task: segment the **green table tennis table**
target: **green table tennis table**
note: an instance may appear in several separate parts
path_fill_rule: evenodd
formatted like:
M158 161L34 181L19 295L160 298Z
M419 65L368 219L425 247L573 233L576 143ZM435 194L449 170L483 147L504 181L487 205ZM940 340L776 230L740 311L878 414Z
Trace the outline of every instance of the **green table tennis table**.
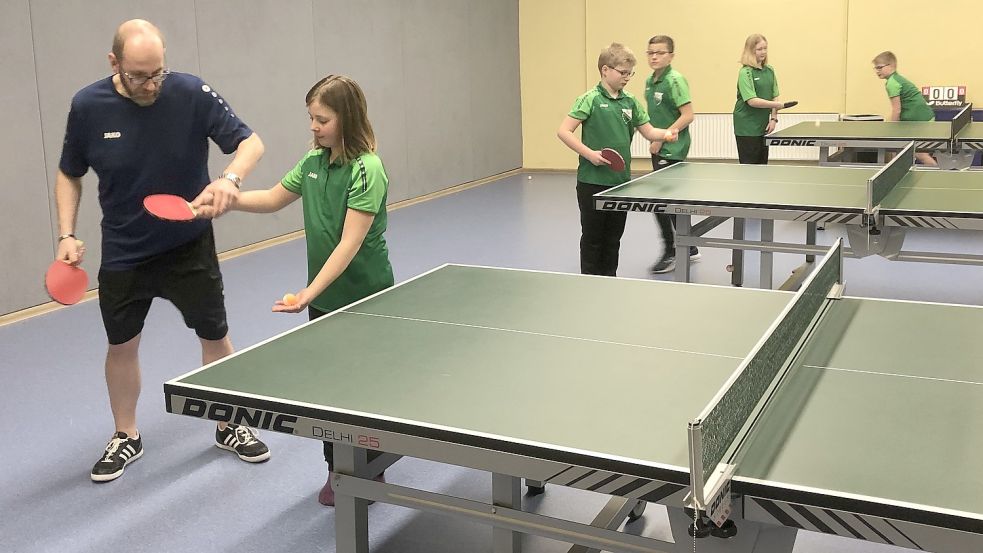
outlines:
M887 152L904 148L909 143L913 141L917 150L931 152L943 169L966 169L972 162L975 152L983 149L983 124L975 126L972 122L972 104L968 104L950 121L828 121L802 122L766 135L766 143L770 146L819 146L819 164L824 165L842 165L836 154L831 154L831 149L869 149L877 152L877 165L883 165L887 159Z
M734 250L732 285L743 285L743 250L761 250L761 287L772 288L773 253L802 253L813 257L827 248L816 245L816 225L847 224L850 245L845 254L856 258L876 254L892 260L962 264L983 264L983 254L902 250L907 229L983 230L983 177L977 172L914 169L914 147L910 144L889 163L881 168L725 164L680 162L595 195L595 209L639 213L661 212L676 215L676 280L686 283L690 279L689 246L729 248ZM774 241L774 220L805 222L804 244L782 243ZM732 217L734 221L733 239L704 237L706 233ZM745 219L761 220L761 240L747 240L745 234ZM693 216L706 217L694 225Z
M790 551L798 531L809 530L940 553L983 550L983 431L983 340L983 308L843 297L838 253L832 250L799 293L457 265L444 266L163 384L168 413L235 423L335 443L336 536L338 552L368 552L368 501L378 501L491 525L494 553L519 553L521 534L538 534L575 545L571 551L674 551L776 551ZM372 479L403 455L491 472L491 501L461 498ZM590 524L523 510L521 478L536 482L609 494L610 501ZM673 542L616 530L622 522L642 516L647 501L668 505ZM727 500L711 499L723 482ZM759 397L751 408L732 399ZM370 463L366 448L385 452ZM737 446L724 453L719 444Z

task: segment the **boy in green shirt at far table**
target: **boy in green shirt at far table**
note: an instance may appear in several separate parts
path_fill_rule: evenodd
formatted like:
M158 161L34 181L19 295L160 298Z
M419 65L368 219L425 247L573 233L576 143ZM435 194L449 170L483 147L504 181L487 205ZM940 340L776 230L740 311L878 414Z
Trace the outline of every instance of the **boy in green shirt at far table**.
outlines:
M646 80L644 94L651 123L678 132L678 140L673 142L665 141L651 143L652 164L654 172L685 160L691 144L689 125L695 120L688 82L682 74L672 67L671 63L674 58L675 44L673 39L666 35L656 35L649 39L647 53L649 66L654 71ZM662 234L663 244L663 255L649 268L652 274L670 273L675 267L675 232L676 216L664 213L656 213L655 217ZM702 256L696 246L689 246L689 256L692 262Z
M636 97L623 89L634 74L636 58L629 48L617 43L613 43L600 52L598 63L600 81L596 87L578 97L556 134L562 142L580 155L576 186L582 231L580 246L581 273L616 277L621 239L626 225L626 212L595 210L593 195L630 180L631 142L636 128L649 142L677 140L676 133L652 127L646 110ZM615 172L600 151L606 148L616 150L625 161L624 167ZM576 128L582 125L582 138L575 134Z
M886 80L885 87L891 103L891 114L888 121L932 121L936 118L934 112L924 99L919 88L910 81L897 73L897 58L891 51L886 51L879 54L872 60L876 74L880 78ZM930 153L924 152L918 152L915 157L926 166L937 166L937 163Z

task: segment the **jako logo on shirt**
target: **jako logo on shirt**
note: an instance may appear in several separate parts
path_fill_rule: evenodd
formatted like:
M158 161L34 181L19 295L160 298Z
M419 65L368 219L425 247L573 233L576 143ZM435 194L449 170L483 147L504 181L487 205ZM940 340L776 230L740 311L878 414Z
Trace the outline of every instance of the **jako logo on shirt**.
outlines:
M113 131L115 132L105 132L103 136L104 139L114 139L121 138L121 132L117 131Z
M307 176L310 178L315 179L317 179L318 178L318 174L313 172L309 172Z

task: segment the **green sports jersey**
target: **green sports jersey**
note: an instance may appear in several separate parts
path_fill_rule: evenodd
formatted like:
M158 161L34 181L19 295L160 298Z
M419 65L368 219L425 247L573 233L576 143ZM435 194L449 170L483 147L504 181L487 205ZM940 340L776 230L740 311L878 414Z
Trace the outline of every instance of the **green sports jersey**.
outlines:
M308 284L317 275L334 249L340 242L347 210L353 209L373 214L374 219L360 248L345 271L310 304L318 310L330 312L393 285L394 279L384 235L387 225L386 201L388 186L388 179L380 158L372 153L363 154L346 164L329 163L330 150L316 149L309 152L281 179L281 184L289 191L302 196L308 260Z
M609 148L617 150L625 160L625 169L619 172L612 171L607 165L597 166L580 156L577 177L579 182L608 186L621 184L630 180L631 143L635 128L649 122L649 116L639 100L627 91L622 90L617 98L612 98L600 83L595 88L578 97L568 115L582 122L582 142L594 151Z
M920 89L907 79L895 72L886 79L885 86L889 98L900 97L901 106L900 121L933 121L935 117L934 111L928 105L921 93Z
M733 114L735 136L764 136L771 112L770 108L757 108L749 106L746 102L753 98L760 98L766 100L772 100L779 95L777 80L773 68L766 64L761 69L745 65L740 69L737 85L737 96Z
M652 125L659 128L668 128L679 118L681 106L691 103L691 98L688 83L684 76L668 65L656 80L654 73L647 78L645 85L645 96L649 115ZM680 131L676 142L663 142L659 154L662 158L674 160L685 160L692 142L688 126Z

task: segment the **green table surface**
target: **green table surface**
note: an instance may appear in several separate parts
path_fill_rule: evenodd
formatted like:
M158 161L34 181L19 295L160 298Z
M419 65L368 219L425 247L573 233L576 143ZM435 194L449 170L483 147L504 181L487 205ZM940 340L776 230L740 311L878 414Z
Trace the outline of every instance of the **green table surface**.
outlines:
M428 426L528 442L687 471L687 422L697 415L793 296L788 292L450 265L172 381L176 385L358 412ZM833 302L819 332L809 342L748 441L737 478L795 489L818 490L967 513L983 513L983 431L983 308L911 302L845 298Z
M866 206L867 181L878 172L873 168L772 165L754 165L682 162L633 180L598 194L597 199L619 198L700 203L710 205L758 206L821 207L843 210L863 210ZM983 178L977 172L925 170L911 170L881 203L882 210L933 213L983 213Z
M978 124L968 123L957 135L957 140L983 140L983 123Z
M983 308L897 301L846 298L830 303L832 307L763 415L743 450L747 453L738 466L739 477L779 483L785 486L885 499L897 504L905 503L976 514L983 521L983 471L979 471L979 459L983 457L983 342L978 335L983 326Z
M688 467L687 424L709 400L777 316L792 295L783 292L450 265L399 286L386 293L292 331L179 379L178 383L380 415L404 421L626 458L661 466Z

